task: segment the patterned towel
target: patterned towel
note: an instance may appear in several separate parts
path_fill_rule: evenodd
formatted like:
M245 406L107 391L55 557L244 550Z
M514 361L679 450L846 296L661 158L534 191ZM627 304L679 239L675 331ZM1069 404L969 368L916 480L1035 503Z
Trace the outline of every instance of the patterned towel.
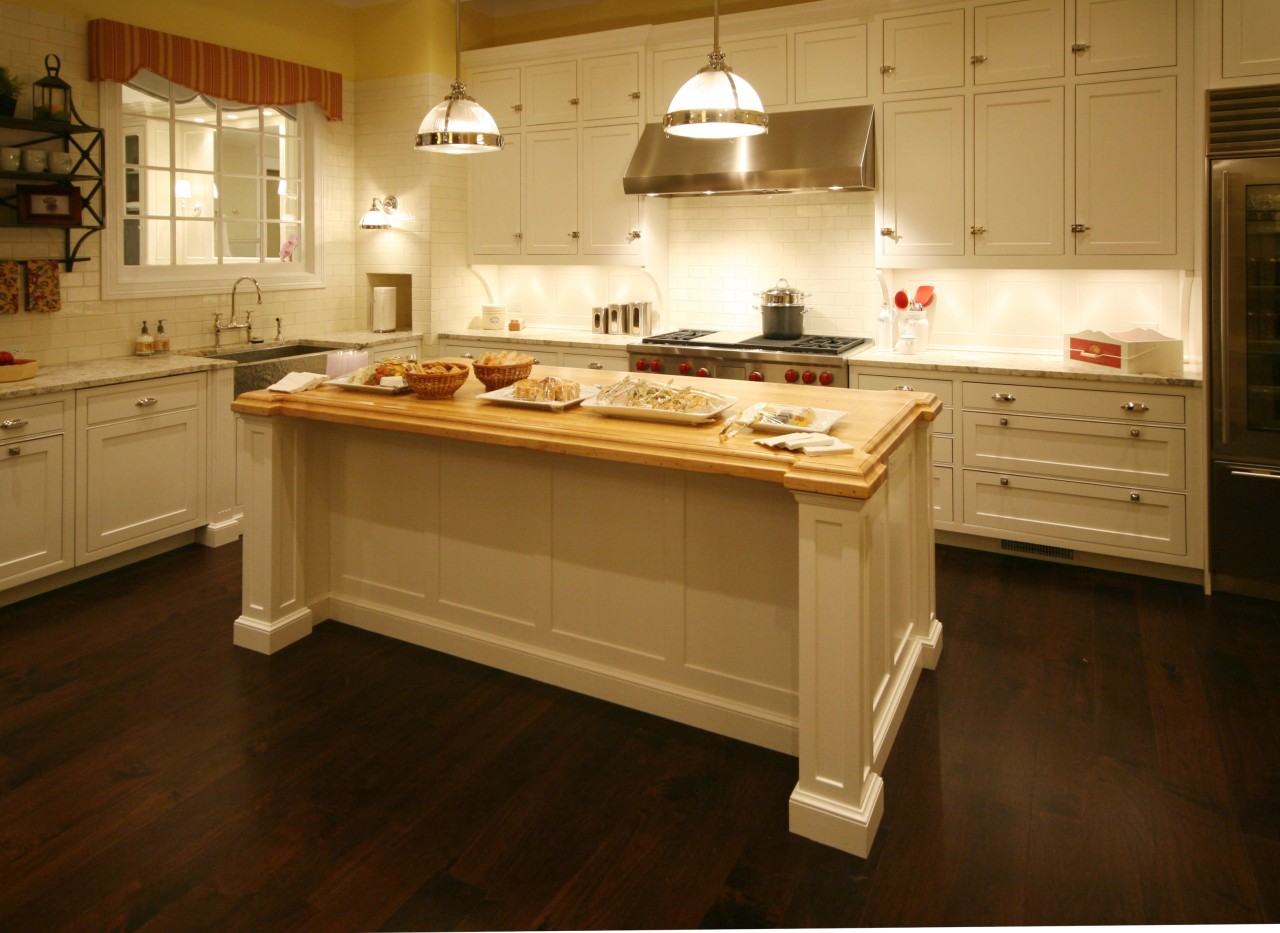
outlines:
M0 260L0 314L16 314L19 309L21 266L17 261L9 260Z
M27 260L27 311L32 312L47 313L61 310L60 276L58 260Z

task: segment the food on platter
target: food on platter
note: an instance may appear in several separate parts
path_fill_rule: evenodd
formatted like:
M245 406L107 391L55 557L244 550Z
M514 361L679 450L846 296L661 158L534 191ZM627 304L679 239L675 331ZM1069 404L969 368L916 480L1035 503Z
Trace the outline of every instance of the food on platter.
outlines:
M676 385L670 382L664 384L628 376L619 383L601 388L596 398L596 404L602 405L697 414L711 412L722 408L727 401L726 397L689 386Z
M492 351L484 353L476 362L480 366L497 366L520 365L533 362L533 357L526 353L515 351Z
M352 384L372 386L383 385L403 385L403 375L406 370L407 362L399 358L388 357L366 366L352 372L347 381ZM384 382L388 379L401 381Z
M815 410L809 407L799 408L790 408L765 405L760 407L761 420L773 424L794 427L808 427L814 423L816 416Z
M511 397L519 400L545 402L566 402L579 398L582 393L580 384L574 381L551 376L535 379L529 378L513 383Z

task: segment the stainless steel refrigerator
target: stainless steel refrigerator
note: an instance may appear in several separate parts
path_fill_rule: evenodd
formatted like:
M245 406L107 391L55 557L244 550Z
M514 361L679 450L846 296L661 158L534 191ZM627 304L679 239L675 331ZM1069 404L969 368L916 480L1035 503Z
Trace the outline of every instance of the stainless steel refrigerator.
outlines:
M1210 567L1214 588L1280 600L1280 88L1249 88L1209 93L1209 304L1206 365L1211 398L1210 479Z

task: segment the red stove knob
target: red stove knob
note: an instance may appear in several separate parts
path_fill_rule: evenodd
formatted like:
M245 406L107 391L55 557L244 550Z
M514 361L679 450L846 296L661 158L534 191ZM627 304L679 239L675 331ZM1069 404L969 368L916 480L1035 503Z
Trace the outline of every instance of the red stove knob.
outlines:
M699 367L696 371L695 375L699 377L708 377L710 374L707 368L703 367Z
M681 362L678 367L679 373L683 375L687 375L692 369L692 365L688 362Z
M788 369L784 375L785 381L789 383L793 383L797 381L800 375L793 369Z
M760 372L756 371L752 371L748 377L749 381L754 381L759 382L764 381L764 377Z
M647 370L649 365L647 360L643 359L638 359L635 364L635 369L642 372Z
M664 368L664 362L660 359L653 359L650 364L650 370L655 373L662 372Z
M830 372L821 372L818 378L821 385L826 386L832 385L833 377Z
M802 375L802 381L806 384L812 384L815 380L815 374L811 371L806 370Z

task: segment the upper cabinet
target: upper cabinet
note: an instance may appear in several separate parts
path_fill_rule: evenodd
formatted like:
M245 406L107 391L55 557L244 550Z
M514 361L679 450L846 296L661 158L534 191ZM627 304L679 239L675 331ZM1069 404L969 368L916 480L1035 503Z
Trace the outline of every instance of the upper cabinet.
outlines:
M830 28L799 30L794 34L794 101L798 104L818 104L867 97L867 52L868 28L865 23Z
M466 84L469 92L494 118L501 130L506 131L520 128L522 122L521 71L518 67L479 70L468 74Z
M640 57L638 52L626 52L619 54L587 58L582 61L582 87L581 120L588 122L606 120L634 120L639 117L642 94L640 90Z
M1008 2L977 6L974 10L974 53L971 58L975 85L984 85L1015 81L1062 78L1064 71L1064 15L1063 0L1015 0Z
M1177 64L1177 40L1178 0L1076 0L1076 33L1072 51L1076 57L1076 74L1083 75L1173 66Z
M573 60L526 66L524 70L522 101L524 105L523 121L527 127L573 122L578 119L580 101L578 83L578 61Z
M1280 3L1275 0L1221 0L1221 71L1224 78L1248 78L1280 75Z
M882 22L883 46L883 63L880 68L883 92L887 94L927 91L963 87L965 83L965 12L962 8L930 13L887 17Z

